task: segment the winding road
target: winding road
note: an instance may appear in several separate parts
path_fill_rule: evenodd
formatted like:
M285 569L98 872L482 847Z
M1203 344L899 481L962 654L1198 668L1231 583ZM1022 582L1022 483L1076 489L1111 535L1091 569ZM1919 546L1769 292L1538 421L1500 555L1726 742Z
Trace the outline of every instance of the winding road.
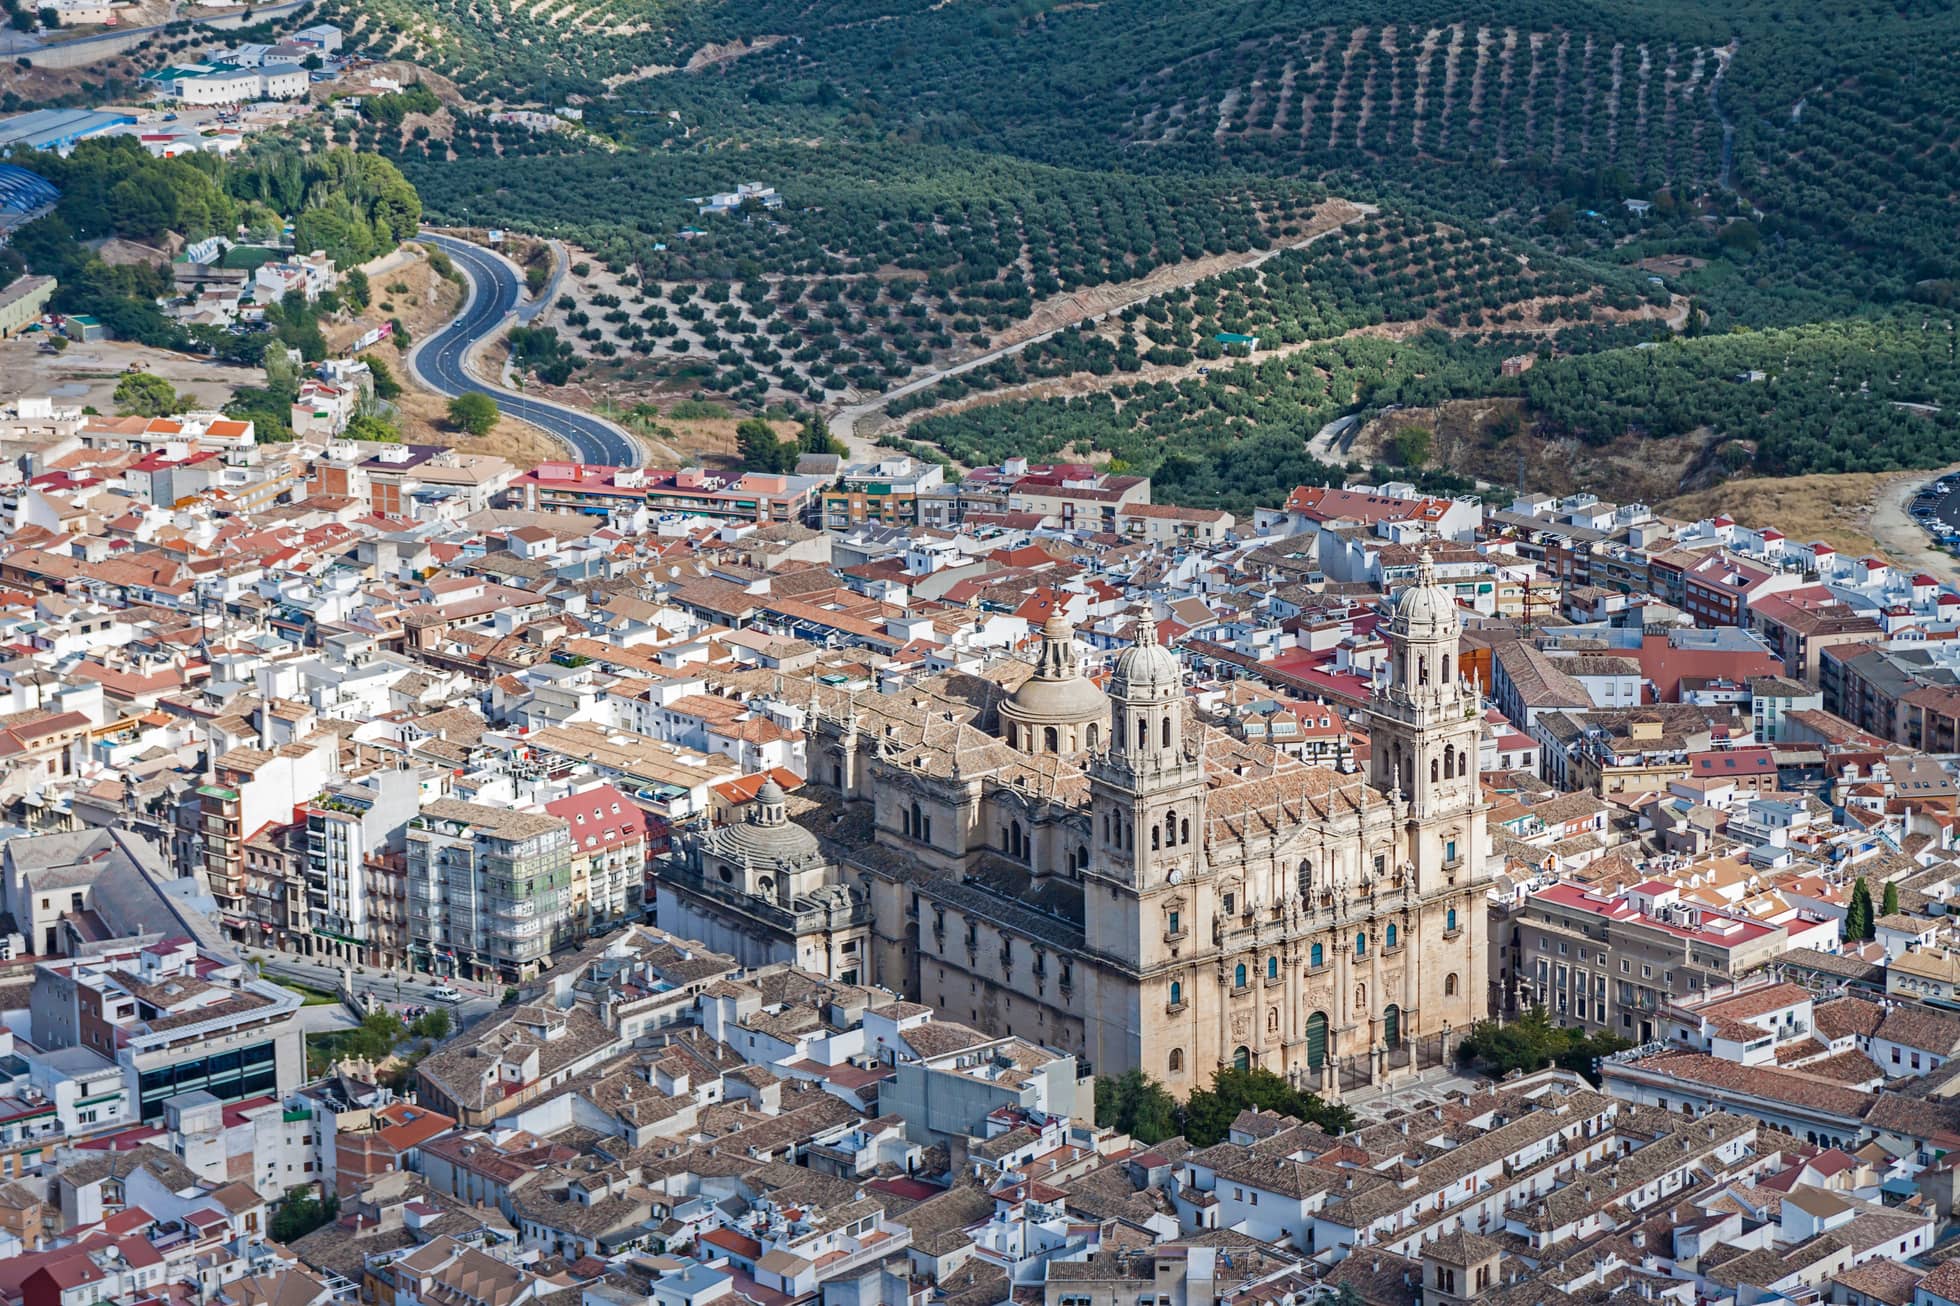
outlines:
M469 352L500 328L519 308L521 290L517 273L508 262L475 244L425 231L415 239L444 251L469 283L466 298L456 317L444 328L415 345L408 356L408 370L425 387L452 398L469 391L494 398L501 412L532 424L565 443L580 461L600 465L637 466L645 462L645 452L632 436L612 422L568 406L523 395L478 379L468 368Z

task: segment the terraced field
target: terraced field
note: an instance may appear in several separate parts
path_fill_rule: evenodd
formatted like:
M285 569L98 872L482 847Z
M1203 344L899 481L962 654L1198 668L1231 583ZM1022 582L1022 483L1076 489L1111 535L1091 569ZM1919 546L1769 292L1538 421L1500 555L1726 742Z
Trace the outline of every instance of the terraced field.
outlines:
M1370 158L1515 161L1535 157L1551 165L1620 166L1636 177L1713 177L1719 168L1721 128L1713 98L1729 52L1675 43L1633 43L1575 30L1530 30L1458 23L1446 26L1400 25L1327 27L1204 51L1126 86L1128 140L1138 144L1168 144L1205 136L1222 148L1253 147L1266 156L1295 153L1305 162Z
M1213 360L1250 357L1261 361L1349 335L1407 339L1424 330L1439 330L1470 342L1528 352L1580 328L1640 327L1658 333L1671 311L1668 294L1624 275L1594 271L1576 263L1525 252L1496 238L1395 212L1351 223L1304 248L1285 249L1266 261L1199 280L1080 331L1069 332L899 400L886 408L890 417L905 417L948 406L963 407L985 392L1082 394L1133 378L1164 382L1194 376ZM1079 383L1061 387L1042 383L1078 377Z
M320 0L321 19L344 25L349 41L380 57L411 60L453 80L462 92L487 102L551 103L568 91L583 92L595 82L622 81L680 67L703 42L705 30L695 25L707 8L690 0Z

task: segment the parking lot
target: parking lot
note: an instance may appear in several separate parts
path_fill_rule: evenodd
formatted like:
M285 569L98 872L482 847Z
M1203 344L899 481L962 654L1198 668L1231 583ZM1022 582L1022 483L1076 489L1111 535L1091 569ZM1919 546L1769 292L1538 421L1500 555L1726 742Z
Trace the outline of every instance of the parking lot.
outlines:
M1924 484L1909 502L1908 509L1912 517L1939 547L1960 551L1960 486L1955 479L1942 479Z

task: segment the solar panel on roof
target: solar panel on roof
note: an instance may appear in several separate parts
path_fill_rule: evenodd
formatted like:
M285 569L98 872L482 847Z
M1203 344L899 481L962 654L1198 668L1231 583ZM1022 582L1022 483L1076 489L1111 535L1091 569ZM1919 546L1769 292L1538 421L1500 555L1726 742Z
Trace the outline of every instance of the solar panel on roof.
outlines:
M0 163L0 212L27 213L56 202L60 196L60 191L43 177L17 165Z

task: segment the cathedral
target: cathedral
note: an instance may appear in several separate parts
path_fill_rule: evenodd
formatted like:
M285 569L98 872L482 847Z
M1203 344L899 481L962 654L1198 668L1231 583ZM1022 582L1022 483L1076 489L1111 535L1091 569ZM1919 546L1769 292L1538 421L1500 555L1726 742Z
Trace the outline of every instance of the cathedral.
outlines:
M893 694L852 694L810 681L775 695L806 714L810 777L794 815L780 789L767 785L743 824L682 838L661 875L659 925L759 964L786 959L846 981L882 984L986 1031L1018 1034L1070 1053L1099 1075L1140 1068L1182 1097L1224 1065L1261 1066L1325 1095L1386 1080L1444 1054L1450 1035L1485 1016L1485 813L1477 777L1479 697L1459 676L1460 614L1426 556L1382 632L1389 646L1389 673L1368 715L1368 769L1306 763L1198 719L1178 660L1145 617L1101 689L1081 671L1072 630L1058 614L1046 622L1036 663L1015 661L986 676L947 675Z

